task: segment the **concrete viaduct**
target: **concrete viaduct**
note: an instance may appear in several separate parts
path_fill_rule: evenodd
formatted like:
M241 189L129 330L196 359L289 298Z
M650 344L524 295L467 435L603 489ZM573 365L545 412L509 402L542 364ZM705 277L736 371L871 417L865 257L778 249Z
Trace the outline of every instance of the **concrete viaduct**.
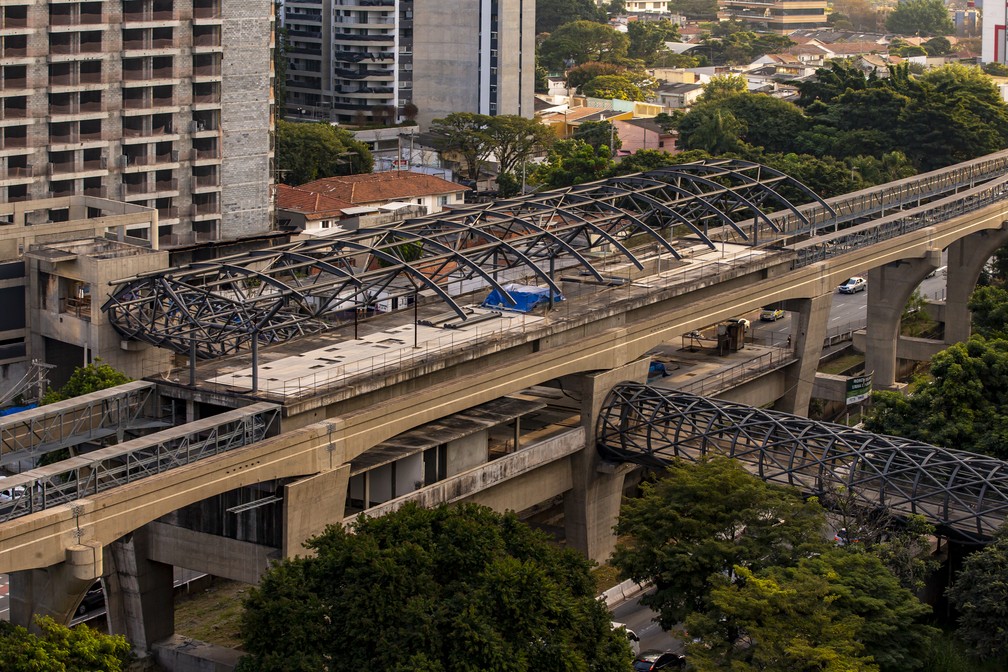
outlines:
M651 245L639 264L611 262L606 277L626 279L617 283L561 278L568 298L540 316L495 315L449 332L437 328L436 308L425 304L359 325L262 349L255 363L265 384L252 393L249 351L191 367L192 382L157 380L158 408L170 407L189 423L213 423L214 416L254 404L278 408L281 429L189 463L153 460L151 476L93 493L82 487L78 499L42 505L44 485L69 469L59 464L27 470L5 482L20 493L13 503L0 502L0 572L11 573L12 619L26 624L38 612L66 619L97 576L105 579L111 627L143 651L172 634L171 573L173 564L247 582L256 582L270 559L298 554L302 542L328 524L352 519L353 482L370 473L435 449L421 437L442 432L448 449L431 476L378 496L364 494L364 513L376 516L412 498L427 503L469 501L521 511L562 498L567 542L596 560L608 557L625 477L632 467L604 462L595 451L594 427L606 396L617 382L646 380L651 350L690 332L777 302L792 312L794 360L724 397L801 415L807 412L834 288L850 274L869 275L867 361L878 387L894 387L900 313L914 287L948 255L948 299L944 307L945 343L968 337L967 299L987 258L1008 239L1008 157L1005 153L829 202L845 226L818 204L804 208L806 228L787 227L755 244L690 244L672 259ZM250 492L274 484L247 505L227 507L232 515L251 510L272 515L279 531L267 544L184 524L177 512L240 491ZM545 386L559 390L577 420L519 441L520 414L541 406L526 391ZM307 350L325 345L341 363L323 379L297 375L297 384L287 384L281 373ZM488 460L485 428L514 421L515 443L505 455ZM97 471L97 458L85 453L71 467L76 479ZM379 361L370 351L360 356L362 343L386 348ZM162 445L167 439L154 434L136 441ZM434 326L422 327L420 308ZM122 451L103 460L126 460ZM507 398L524 402L508 409Z

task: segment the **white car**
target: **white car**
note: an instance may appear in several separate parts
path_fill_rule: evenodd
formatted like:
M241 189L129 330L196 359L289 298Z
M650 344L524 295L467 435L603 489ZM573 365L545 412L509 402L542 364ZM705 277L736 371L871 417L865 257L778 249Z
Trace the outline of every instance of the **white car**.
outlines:
M854 276L846 280L838 286L838 290L840 293L851 294L865 290L867 286L867 281L864 277Z

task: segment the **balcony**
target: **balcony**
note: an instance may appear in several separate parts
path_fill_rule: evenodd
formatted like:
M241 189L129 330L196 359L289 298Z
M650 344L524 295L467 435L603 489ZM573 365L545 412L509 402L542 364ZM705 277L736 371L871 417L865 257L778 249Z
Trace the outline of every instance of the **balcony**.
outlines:
M69 297L60 299L59 313L71 315L86 321L91 321L91 299L89 293L79 297Z
M197 191L209 189L215 189L220 187L220 181L219 176L216 172L206 175L194 175L191 179L191 191L195 192Z
M18 36L6 36L0 37L0 57L5 58L26 58L28 55L27 40L23 34Z
M195 0L193 4L193 18L198 20L217 19L221 19L221 9L219 0Z

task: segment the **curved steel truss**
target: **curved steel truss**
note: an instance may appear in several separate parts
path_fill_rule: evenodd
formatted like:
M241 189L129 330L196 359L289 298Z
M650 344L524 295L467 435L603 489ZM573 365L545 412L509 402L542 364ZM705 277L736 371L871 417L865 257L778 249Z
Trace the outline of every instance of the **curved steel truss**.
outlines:
M416 296L420 292L436 295L463 319L467 316L451 297L481 287L492 287L511 300L496 278L531 278L558 291L548 271L559 258L602 281L587 254L600 247L613 250L640 269L642 265L625 243L632 236L647 235L671 256L680 256L669 240L673 227L685 227L713 250L715 246L708 236L709 227L730 228L736 240L753 242L757 228L773 224L762 209L785 210L800 218L803 214L780 192L799 193L829 209L821 199L794 179L759 164L734 160L711 160L585 184L414 219L392 227L344 232L323 241L304 241L140 276L120 283L103 306L113 327L125 338L136 339L207 358L234 352L252 341L272 343L323 330L328 319L338 319L341 313L372 307L379 300Z
M749 471L770 482L797 487L820 496L834 496L840 488L865 507L884 507L896 515L921 514L943 531L977 543L989 539L1008 514L1008 463L993 458L861 431L838 425L628 382L613 389L603 405L597 429L597 449L604 459L663 467L676 458L694 460L707 455L725 455L741 461Z

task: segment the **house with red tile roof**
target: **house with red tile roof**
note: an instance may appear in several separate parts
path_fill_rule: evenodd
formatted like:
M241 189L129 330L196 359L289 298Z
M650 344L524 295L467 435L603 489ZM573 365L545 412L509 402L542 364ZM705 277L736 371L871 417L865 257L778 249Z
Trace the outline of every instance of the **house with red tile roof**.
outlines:
M427 214L437 213L443 209L462 204L466 186L429 174L404 170L355 175L339 176L324 178L300 185L298 189L326 196L347 203L356 208L377 208L396 203L422 206Z

